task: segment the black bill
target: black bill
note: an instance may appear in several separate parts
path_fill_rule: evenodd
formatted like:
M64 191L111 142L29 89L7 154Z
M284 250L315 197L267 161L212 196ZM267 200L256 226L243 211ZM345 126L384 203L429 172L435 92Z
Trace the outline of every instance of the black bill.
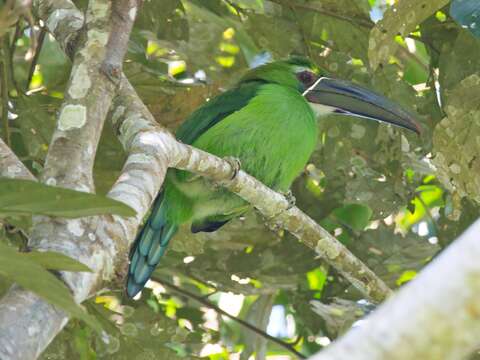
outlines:
M334 112L349 115L371 119L405 128L413 131L419 134L421 131L420 125L417 123L412 115L397 104L382 96L348 81L334 79L323 77L317 80L313 85L304 92L304 97L311 103L331 107Z

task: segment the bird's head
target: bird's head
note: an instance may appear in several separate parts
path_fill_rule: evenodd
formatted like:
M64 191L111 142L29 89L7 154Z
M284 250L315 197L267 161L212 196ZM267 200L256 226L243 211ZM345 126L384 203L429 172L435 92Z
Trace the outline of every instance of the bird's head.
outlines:
M312 63L304 58L294 57L287 60L273 62L259 67L249 72L241 81L258 80L293 87L301 93L310 104L317 116L322 116L332 114L342 114L379 121L412 130L418 134L421 132L421 128L414 118L414 116L397 104L383 96L349 81L328 77Z

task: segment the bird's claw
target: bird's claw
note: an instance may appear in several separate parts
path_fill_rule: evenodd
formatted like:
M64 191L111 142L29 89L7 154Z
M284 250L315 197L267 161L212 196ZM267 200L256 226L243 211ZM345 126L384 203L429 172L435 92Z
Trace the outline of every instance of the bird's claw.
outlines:
M238 174L241 168L241 163L240 159L237 158L232 156L227 156L222 159L229 163L233 170L230 180L233 180Z
M282 194L286 199L288 203L288 207L285 209L288 210L292 208L296 205L296 199L291 190L289 190L287 191L282 193Z
M116 85L118 85L120 81L121 77L122 69L120 65L104 62L103 62L100 69L103 74L111 81Z

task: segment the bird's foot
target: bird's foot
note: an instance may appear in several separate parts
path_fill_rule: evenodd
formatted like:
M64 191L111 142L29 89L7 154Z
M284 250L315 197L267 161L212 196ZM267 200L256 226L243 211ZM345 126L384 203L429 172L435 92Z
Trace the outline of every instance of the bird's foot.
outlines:
M296 203L296 199L291 191L292 190L289 190L285 192L280 192L286 199L288 203L287 207L274 215L266 219L267 220L266 224L269 229L281 236L283 236L283 228L282 224L278 222L277 217L284 212L289 210L294 207Z
M296 205L296 199L291 190L289 190L285 192L280 193L286 198L286 199L288 202L288 207L285 209L288 210L292 208Z
M101 65L100 69L103 74L111 81L116 85L118 85L119 84L121 79L122 69L121 65L109 63L104 61Z
M227 156L222 159L229 163L232 168L233 169L231 178L229 179L231 180L235 179L235 178L238 174L241 168L241 163L240 159L237 158L232 156Z

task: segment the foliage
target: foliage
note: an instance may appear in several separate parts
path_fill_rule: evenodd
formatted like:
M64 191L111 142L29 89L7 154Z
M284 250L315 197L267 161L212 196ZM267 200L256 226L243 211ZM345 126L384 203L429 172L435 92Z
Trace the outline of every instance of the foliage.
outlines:
M298 54L311 58L328 76L350 79L383 94L416 113L424 131L421 137L382 125L337 115L321 120L318 147L304 173L299 176L292 189L299 207L339 238L346 245L394 289L409 280L479 215L480 101L480 41L475 21L479 6L476 0L387 1L377 0L145 0L135 26L124 67L127 76L158 121L173 130L201 103L232 85L246 69L263 61ZM107 359L248 358L248 354L293 356L276 342L268 341L165 284L170 283L203 298L291 345L307 357L332 341L371 308L352 287L312 253L287 234L270 232L264 225L264 221L253 212L212 234L190 234L187 228L181 229L151 284L138 302L124 298L121 284L112 285L109 292L86 303L89 313L111 337L107 344L82 322L72 321L44 354L44 358ZM49 35L40 42L42 29L22 18L14 24L2 22L5 9L0 12L2 70L9 89L2 92L1 115L7 113L12 148L34 174L40 174L72 64ZM46 269L81 270L56 256L18 253L5 244L19 246L30 229L29 220L8 217L0 231L10 261L19 258L15 273L0 264L0 273L30 288L32 284L22 282L33 270L48 277ZM93 170L98 193L106 193L116 179L126 158L109 125L105 127ZM91 215L78 206L73 193L57 193L69 207L72 216ZM68 294L51 280L56 292L51 301L68 301ZM21 212L35 212L34 204L27 204ZM342 317L327 315L325 309L346 315ZM35 201L33 189L24 200ZM1 277L0 290L10 283ZM3 117L0 135L6 137ZM77 317L85 319L85 313L76 312ZM74 1L81 8L86 1Z
M71 264L78 264L71 259L69 261L70 266L58 266L64 258L64 256L53 256L50 253L49 260L53 263L44 267L40 264L45 263L47 259L42 258L42 254L37 253L34 257L30 257L24 254L18 253L10 246L0 243L0 274L7 277L10 280L34 292L48 301L64 310L72 316L83 320L100 333L101 327L97 319L91 315L86 313L74 300L67 286L46 269L58 268L67 270L72 268ZM74 270L78 271L81 265L77 265Z
M61 188L45 185L34 181L26 180L0 178L0 216L5 215L14 216L19 215L38 214L71 218L96 215L108 213L124 216L135 216L135 211L124 204L118 201L102 196Z
M134 216L135 212L123 203L101 196L67 189L57 188L28 180L16 180L4 178L0 178L0 223L3 227L8 228L8 223L23 226L28 223L28 219L22 218L29 215L45 215L71 217L89 216L107 213L112 213L127 216ZM75 302L67 286L50 272L47 270L80 271L91 271L88 267L62 254L53 252L34 252L19 253L12 247L5 244L4 234L0 234L0 275L6 277L7 283L14 282L34 292L64 310L72 316L83 320L100 334L102 328L96 318L86 313L83 308Z
M480 4L475 1L468 1L454 0L451 5L450 12L452 18L456 20L459 24L465 27L471 31L475 36L480 37L480 30L478 22L478 18L480 15Z

